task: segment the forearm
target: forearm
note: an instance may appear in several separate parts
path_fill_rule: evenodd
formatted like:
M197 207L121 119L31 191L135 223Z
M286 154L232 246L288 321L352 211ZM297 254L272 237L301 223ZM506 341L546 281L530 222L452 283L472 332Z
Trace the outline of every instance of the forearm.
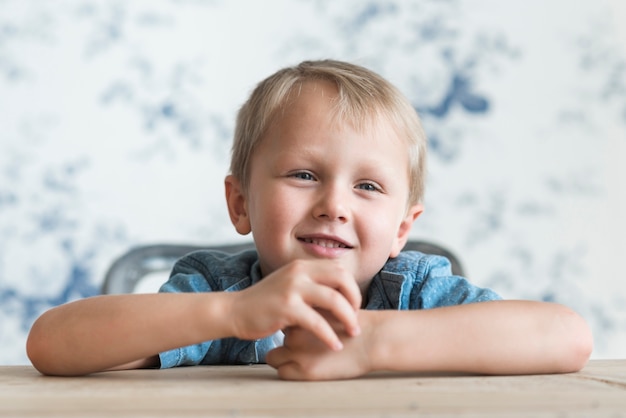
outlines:
M208 340L229 336L228 321L224 319L229 296L225 293L210 293L198 294L183 293L177 294L125 295L100 296L69 303L50 310L40 317L32 327L27 344L27 352L34 366L44 374L79 375L118 367L132 362L136 365L143 364L141 360L153 357L163 351Z
M556 304L522 301L497 301L418 311L380 311L368 313L376 323L371 352L371 367L375 370L451 371L492 374L518 374L568 372L578 370L584 366L590 354L592 346L591 332L583 319L567 308Z

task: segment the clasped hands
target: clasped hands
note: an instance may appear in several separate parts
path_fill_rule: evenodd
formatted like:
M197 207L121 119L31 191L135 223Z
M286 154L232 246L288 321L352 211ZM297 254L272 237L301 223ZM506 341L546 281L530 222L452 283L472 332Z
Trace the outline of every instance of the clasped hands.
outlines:
M284 345L269 352L266 358L267 363L277 369L280 378L291 380L324 380L356 377L372 370L369 357L367 340L372 336L371 318L367 311L360 310L361 302L361 292L353 276L337 262L326 260L296 260L270 274L253 286L237 293L237 298L233 304L234 335L242 339L260 339L281 330L285 333Z

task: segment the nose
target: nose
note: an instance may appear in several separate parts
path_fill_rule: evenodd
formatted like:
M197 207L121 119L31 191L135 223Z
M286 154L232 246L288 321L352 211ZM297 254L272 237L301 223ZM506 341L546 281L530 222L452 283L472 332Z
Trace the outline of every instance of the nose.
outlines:
M328 185L325 187L321 188L313 210L313 215L316 219L320 219L330 221L338 221L344 223L348 221L349 217L349 197L346 191L335 185Z

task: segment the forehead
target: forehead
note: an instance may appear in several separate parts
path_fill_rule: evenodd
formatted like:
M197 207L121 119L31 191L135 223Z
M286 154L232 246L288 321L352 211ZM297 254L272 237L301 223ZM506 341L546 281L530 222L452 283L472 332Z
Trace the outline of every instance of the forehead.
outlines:
M309 80L293 86L282 104L273 115L269 127L286 128L286 125L299 125L314 120L318 123L322 121L337 128L347 126L360 133L367 133L375 131L388 137L404 138L406 133L398 126L396 118L392 117L393 112L373 97L361 97L353 91L349 94L340 91L335 83L325 80Z
M296 152L300 155L308 154L312 155L327 152L336 152L359 159L374 162L384 160L392 153L397 162L396 166L404 161L408 162L408 142L402 139L395 128L382 113L371 114L360 123L356 123L349 111L341 111L337 103L340 99L336 87L330 83L309 83L298 90L281 112L276 115L272 123L261 140L258 151L266 150L275 156L289 154Z

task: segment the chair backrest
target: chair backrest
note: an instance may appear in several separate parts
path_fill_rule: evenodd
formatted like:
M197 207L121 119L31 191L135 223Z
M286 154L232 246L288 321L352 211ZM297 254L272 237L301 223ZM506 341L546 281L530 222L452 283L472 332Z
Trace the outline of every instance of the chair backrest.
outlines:
M149 275L157 273L166 273L170 271L177 260L190 252L203 249L217 250L232 253L255 248L253 243L205 246L189 245L164 244L148 245L135 247L116 259L106 273L102 288L103 294L113 294L134 293L139 283ZM430 242L409 240L403 250L413 250L428 254L440 255L445 257L450 261L453 274L463 276L463 269L457 257L450 251L439 245Z

